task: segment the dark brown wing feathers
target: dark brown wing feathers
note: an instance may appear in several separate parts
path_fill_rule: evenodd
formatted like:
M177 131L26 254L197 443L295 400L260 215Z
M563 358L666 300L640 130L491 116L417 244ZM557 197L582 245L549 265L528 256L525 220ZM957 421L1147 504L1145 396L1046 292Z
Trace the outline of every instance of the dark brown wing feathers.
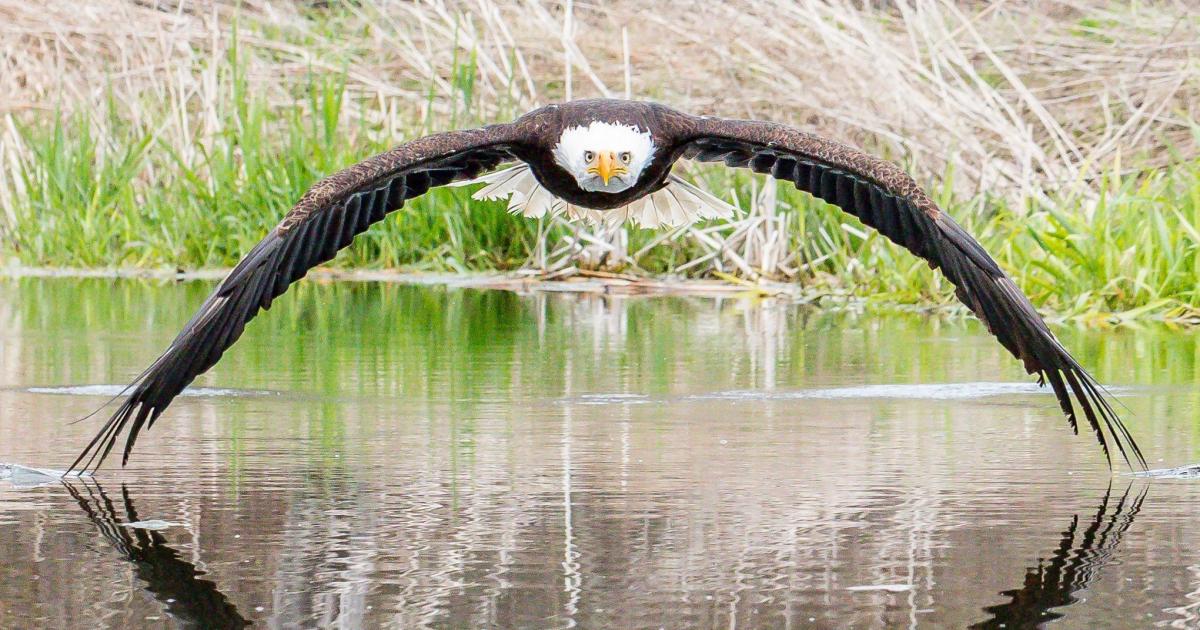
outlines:
M122 431L128 429L122 460L126 461L140 431L150 427L167 406L197 376L212 367L241 334L247 322L261 310L267 310L275 298L314 267L329 260L368 227L430 188L457 179L468 179L511 159L510 145L521 136L516 125L503 125L474 130L445 133L418 139L343 170L313 185L271 233L247 254L213 292L164 353L131 385L132 391L72 465L73 470L99 466L110 453Z
M1072 428L1078 433L1076 403L1108 457L1110 439L1129 465L1146 466L1139 448L1104 396L1101 387L1059 343L1030 302L980 245L948 215L942 212L911 178L896 165L841 144L780 125L759 122L701 118L696 121L683 156L702 161L722 161L729 166L744 167L793 183L796 187L843 209L942 271L956 287L956 296L970 308L1007 350L1022 361L1026 370L1051 386Z

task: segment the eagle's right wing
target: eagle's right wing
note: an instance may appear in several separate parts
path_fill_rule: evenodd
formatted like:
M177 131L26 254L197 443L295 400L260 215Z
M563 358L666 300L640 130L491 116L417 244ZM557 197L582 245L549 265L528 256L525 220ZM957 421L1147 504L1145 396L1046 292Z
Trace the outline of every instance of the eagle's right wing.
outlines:
M314 184L274 229L243 258L213 292L162 355L132 383L132 391L70 467L74 471L100 467L124 429L128 428L122 460L124 465L141 429L150 427L171 402L196 377L212 367L241 334L246 323L315 266L329 260L368 227L432 187L471 178L515 158L511 150L521 142L522 131L518 123L425 136L359 163Z

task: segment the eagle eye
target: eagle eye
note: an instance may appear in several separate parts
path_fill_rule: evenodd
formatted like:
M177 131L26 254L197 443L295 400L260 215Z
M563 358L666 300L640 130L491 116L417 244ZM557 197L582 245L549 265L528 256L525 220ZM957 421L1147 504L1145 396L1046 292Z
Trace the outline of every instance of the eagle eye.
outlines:
M584 158L586 162L592 162L595 158L595 153L591 151L584 151Z
M619 153L619 159L625 164L629 164L631 160L631 153L627 151Z

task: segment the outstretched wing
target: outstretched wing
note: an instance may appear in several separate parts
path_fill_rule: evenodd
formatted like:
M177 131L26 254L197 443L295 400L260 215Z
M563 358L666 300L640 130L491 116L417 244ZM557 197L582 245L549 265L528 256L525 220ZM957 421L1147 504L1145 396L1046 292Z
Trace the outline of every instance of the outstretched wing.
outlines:
M195 378L213 366L242 333L245 324L314 267L333 258L339 250L349 245L355 236L428 189L461 179L469 179L514 158L511 150L520 141L521 131L515 124L439 134L420 138L368 159L316 183L270 233L246 255L212 293L163 354L131 384L132 391L71 466L71 470L99 467L124 429L128 429L122 461L124 465L141 429L150 427L172 401Z
M841 208L937 268L956 286L956 294L1014 356L1022 360L1028 373L1038 375L1040 384L1050 384L1074 431L1079 432L1072 394L1110 461L1109 441L1114 442L1128 465L1133 465L1131 457L1144 469L1146 464L1139 448L1103 394L1102 388L1057 340L1027 298L974 238L938 207L905 172L893 164L844 145L785 126L762 122L696 118L682 156L701 161L723 161L731 167L743 167L793 183L796 187Z

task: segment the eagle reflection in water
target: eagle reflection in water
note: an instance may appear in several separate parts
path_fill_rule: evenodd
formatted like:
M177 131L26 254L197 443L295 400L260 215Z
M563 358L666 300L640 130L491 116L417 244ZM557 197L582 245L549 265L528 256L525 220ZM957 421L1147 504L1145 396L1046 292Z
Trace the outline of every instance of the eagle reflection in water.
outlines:
M1024 583L1020 588L1002 591L1009 601L982 609L991 616L972 628L1033 628L1062 617L1064 613L1053 610L1080 601L1076 594L1091 585L1105 566L1114 558L1118 546L1140 510L1148 488L1145 484L1134 494L1130 484L1114 504L1111 485L1106 491L1096 511L1085 525L1077 513L1060 536L1059 543L1049 557L1026 569ZM128 527L122 523L139 521L130 493L124 483L121 489L125 518L118 518L115 504L96 481L80 481L82 491L70 482L63 483L105 539L131 564L147 591L166 606L166 612L183 627L242 628L251 625L213 582L202 578L203 573L171 547L160 532Z
M79 480L83 490L64 480L64 485L102 535L134 568L134 572L149 593L166 607L165 611L179 626L189 628L243 628L251 625L212 581L200 578L204 574L195 565L181 558L179 552L168 545L161 532L130 527L121 524L140 521L127 487L123 483L121 489L125 519L120 519L113 501L95 480Z
M1112 560L1123 536L1131 526L1142 505L1148 488L1146 484L1131 498L1132 483L1125 490L1115 505L1110 506L1112 490L1110 485L1090 522L1084 527L1078 514L1073 517L1070 524L1062 533L1058 545L1048 560L1040 559L1037 565L1026 568L1024 584L1019 588L999 593L1010 598L1008 602L983 608L991 617L971 628L1035 628L1065 616L1054 609L1070 605L1080 600L1076 594L1091 585L1104 567Z

